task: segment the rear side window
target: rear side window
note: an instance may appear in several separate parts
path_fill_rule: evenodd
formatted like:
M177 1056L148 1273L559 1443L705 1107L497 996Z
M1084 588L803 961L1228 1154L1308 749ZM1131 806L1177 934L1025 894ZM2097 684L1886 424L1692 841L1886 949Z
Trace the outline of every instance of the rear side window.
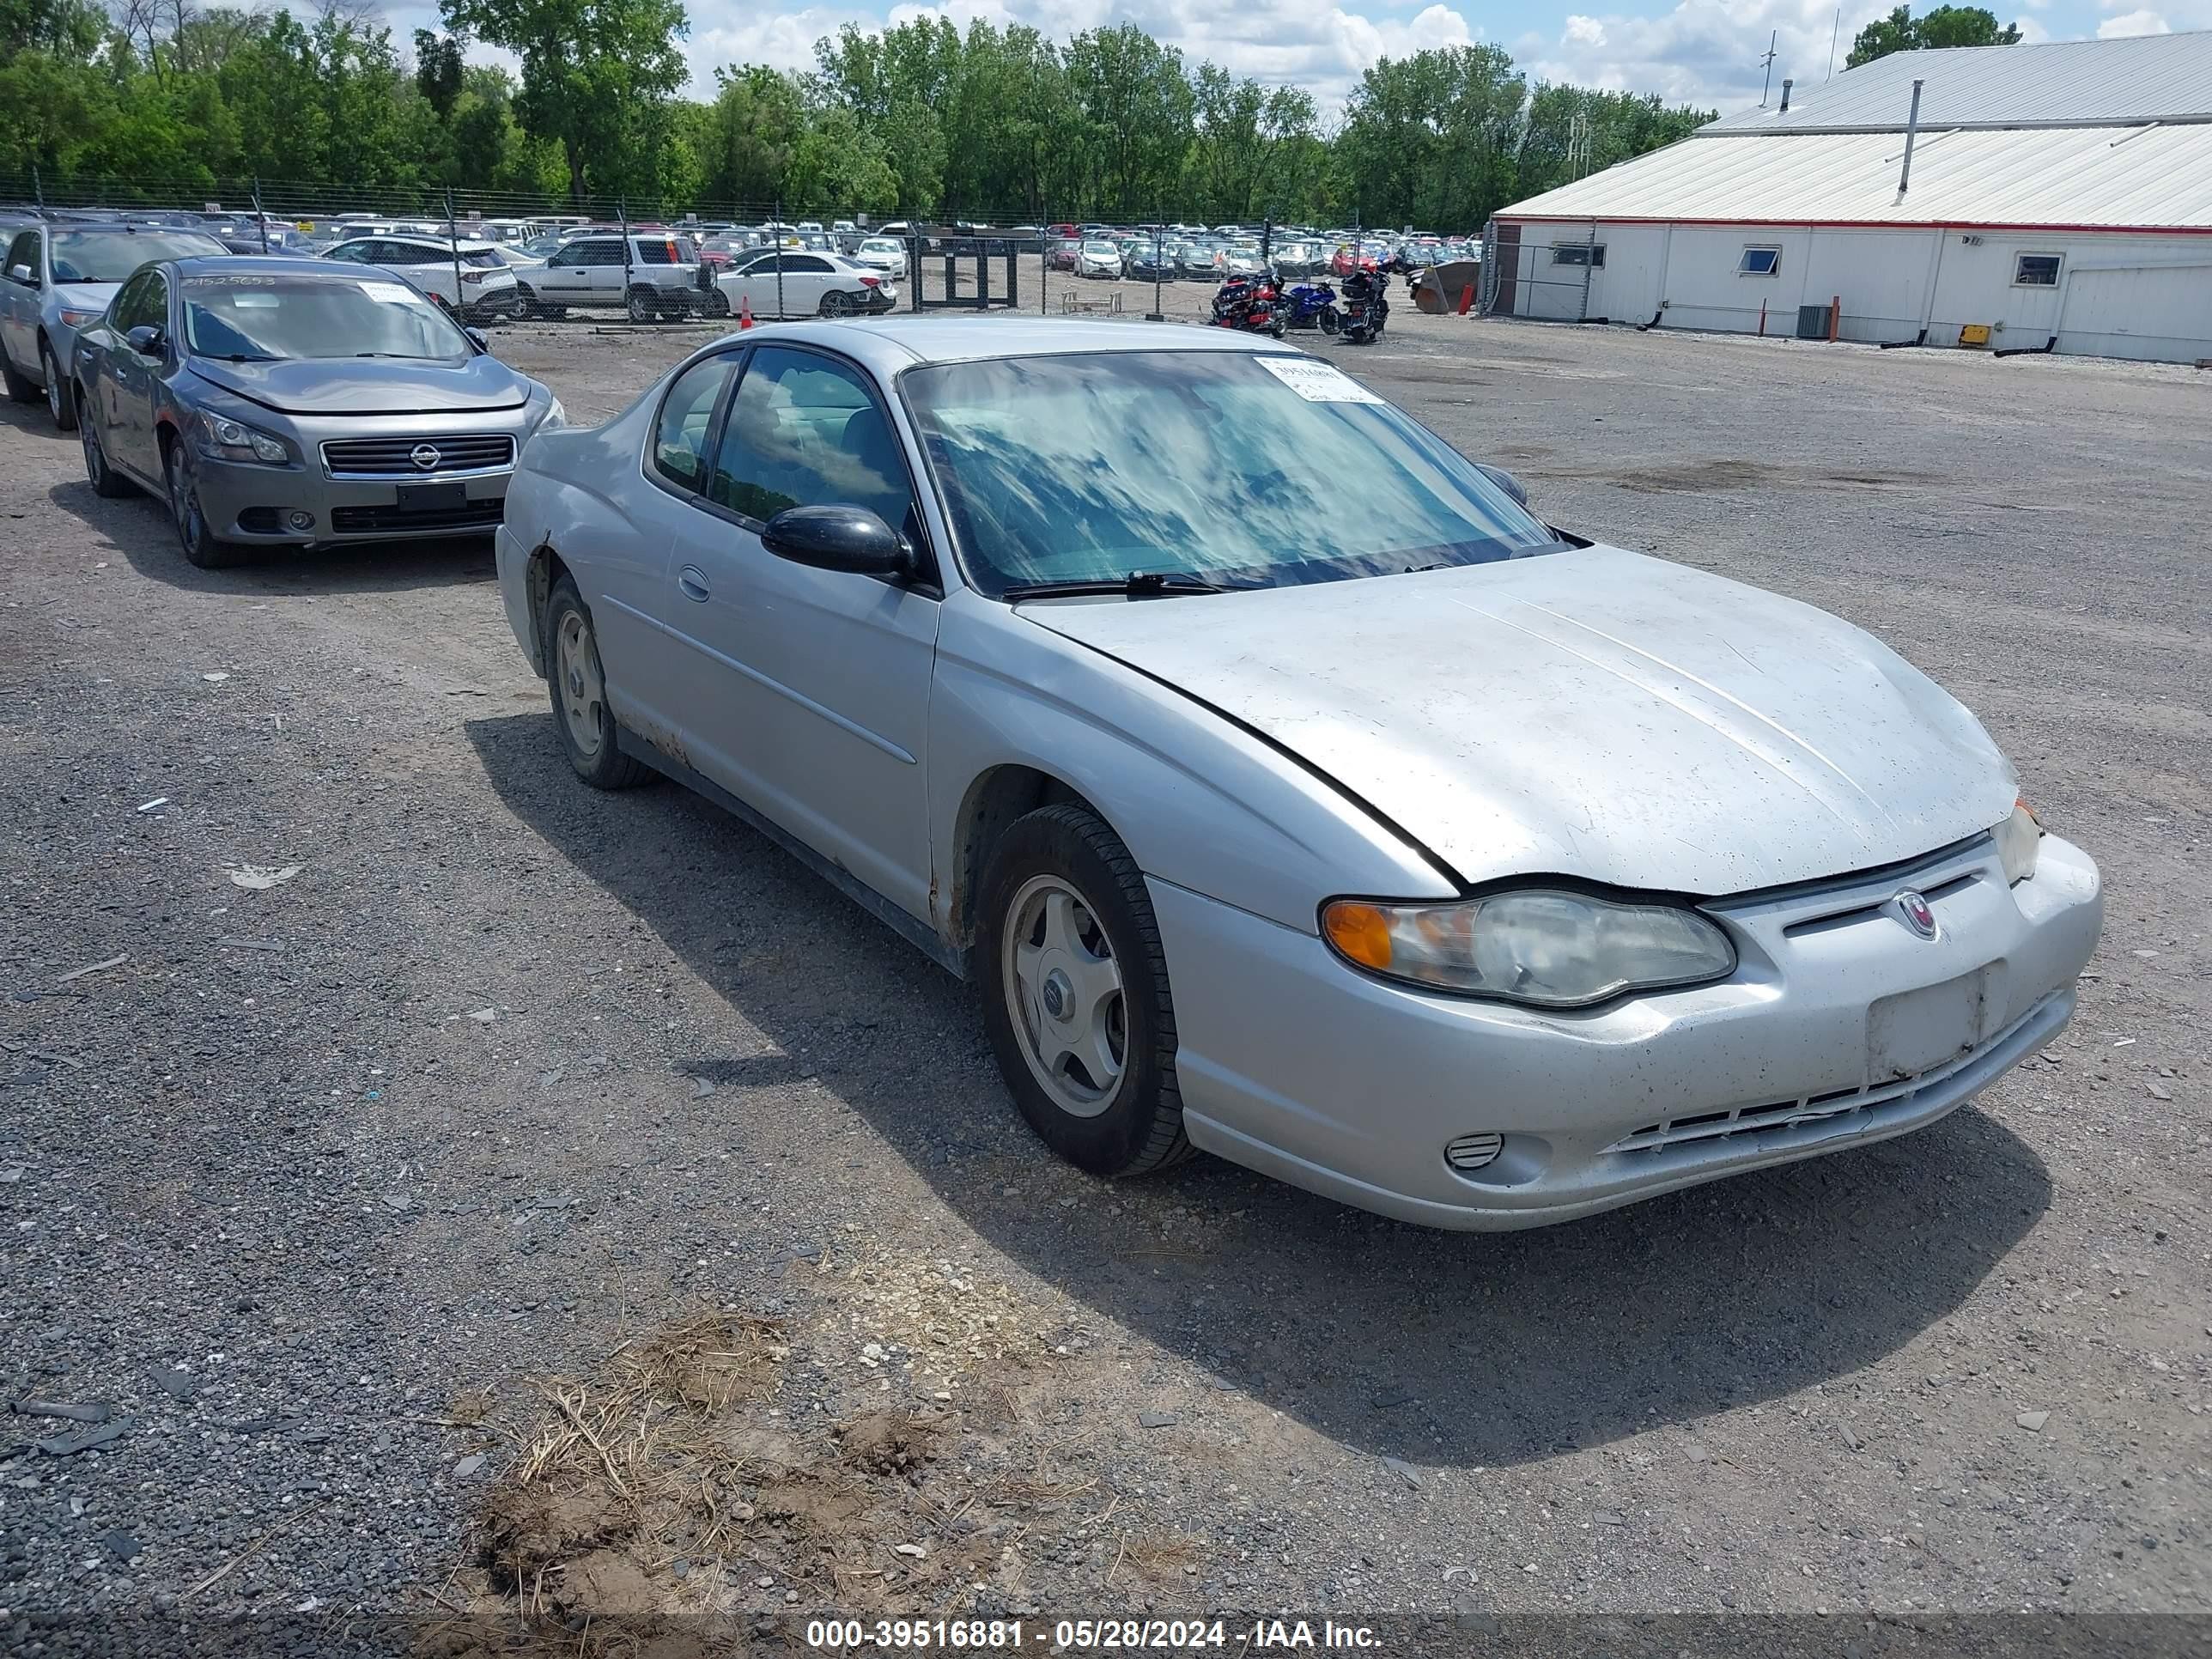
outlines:
M724 356L704 360L684 372L671 387L664 401L656 427L652 465L663 477L687 491L703 492L706 487L706 459L714 412L734 367L734 357Z
M892 527L918 540L911 490L898 447L882 410L856 373L829 358L776 347L758 347L734 398L715 459L708 494L715 503L763 523L793 506L838 504L863 507L876 513Z
M462 254L460 262L465 266L474 268L503 268L506 263L496 252L488 249Z

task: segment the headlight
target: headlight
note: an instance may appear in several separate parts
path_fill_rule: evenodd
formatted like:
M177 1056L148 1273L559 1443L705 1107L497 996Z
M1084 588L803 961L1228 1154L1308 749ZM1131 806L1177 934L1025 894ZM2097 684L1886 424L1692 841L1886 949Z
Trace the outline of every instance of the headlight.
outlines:
M202 453L212 457L237 461L256 461L270 465L286 465L291 459L291 452L282 441L228 417L206 414L203 418L199 444Z
M1393 904L1346 898L1326 904L1321 915L1322 934L1339 954L1356 966L1395 980L1451 993L1492 996L1553 1008L1586 1006L1630 990L1687 985L1723 977L1736 965L1734 947L1722 928L1690 908L1668 903L1619 902L1565 890L1531 888L1453 903Z
M2016 884L2034 875L2041 837L2045 832L2033 811L2021 797L2008 818L1993 827L1991 831L2008 884Z
M556 395L550 399L547 410L540 423L541 428L556 428L566 425L566 413L564 406Z
M58 312L59 320L64 325L72 328L82 328L98 319L103 313L99 310L82 310L63 307Z

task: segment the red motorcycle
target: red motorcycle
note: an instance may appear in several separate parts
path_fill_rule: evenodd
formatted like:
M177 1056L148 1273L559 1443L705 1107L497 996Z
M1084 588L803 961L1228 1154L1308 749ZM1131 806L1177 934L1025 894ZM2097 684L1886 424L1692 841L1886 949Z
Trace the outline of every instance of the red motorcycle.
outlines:
M1287 325L1278 286L1271 276L1233 275L1222 283L1212 301L1212 324L1218 326L1282 337Z

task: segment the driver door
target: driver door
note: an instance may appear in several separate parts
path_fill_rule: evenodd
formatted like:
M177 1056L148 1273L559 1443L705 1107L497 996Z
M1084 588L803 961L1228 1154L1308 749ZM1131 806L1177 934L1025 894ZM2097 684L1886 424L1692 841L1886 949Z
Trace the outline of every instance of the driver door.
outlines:
M754 347L720 422L703 495L694 499L677 530L659 612L674 642L672 708L694 766L804 842L918 918L928 919L929 865L924 774L939 597L907 464L883 402L861 368L825 350L781 344ZM866 506L905 532L930 574L908 583L805 567L769 554L759 540L768 518L792 505Z

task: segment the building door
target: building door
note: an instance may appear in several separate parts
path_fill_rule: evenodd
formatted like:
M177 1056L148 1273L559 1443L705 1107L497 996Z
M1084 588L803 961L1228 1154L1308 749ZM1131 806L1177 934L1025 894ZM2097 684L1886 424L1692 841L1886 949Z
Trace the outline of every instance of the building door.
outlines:
M1498 225L1497 239L1498 274L1494 305L1495 314L1516 316L1517 280L1521 254L1521 225L1509 222Z

